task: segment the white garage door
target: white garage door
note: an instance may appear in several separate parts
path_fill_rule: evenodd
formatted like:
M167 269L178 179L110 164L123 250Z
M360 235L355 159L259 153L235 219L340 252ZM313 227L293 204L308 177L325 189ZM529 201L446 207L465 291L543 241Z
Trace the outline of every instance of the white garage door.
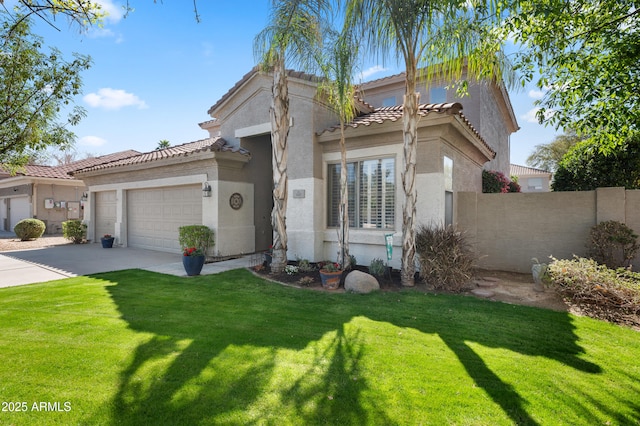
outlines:
M178 227L186 225L202 224L202 191L200 185L184 186L127 191L128 231L128 245L132 247L179 253L180 249L178 241Z
M95 214L96 226L95 230L96 234L96 240L106 234L115 235L115 223L117 218L116 207L117 209L116 191L103 191L101 192L92 193L92 197L95 197L95 206L96 210Z
M28 196L26 197L9 198L9 219L10 231L13 231L14 226L22 219L31 218L31 212L29 198Z

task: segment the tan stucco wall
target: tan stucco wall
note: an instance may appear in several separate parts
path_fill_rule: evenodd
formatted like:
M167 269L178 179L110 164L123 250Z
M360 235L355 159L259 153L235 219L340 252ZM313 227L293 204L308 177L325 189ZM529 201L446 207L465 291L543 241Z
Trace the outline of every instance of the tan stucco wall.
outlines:
M536 258L541 262L549 262L549 256L570 259L574 254L583 257L586 253L586 243L591 227L602 221L615 220L627 223L636 233L640 233L640 191L626 191L622 188L601 188L595 191L497 194L461 193L457 196L458 211L457 222L459 227L466 231L480 258L479 266L486 269L512 271L525 273L530 271L532 258ZM640 257L633 262L640 266Z

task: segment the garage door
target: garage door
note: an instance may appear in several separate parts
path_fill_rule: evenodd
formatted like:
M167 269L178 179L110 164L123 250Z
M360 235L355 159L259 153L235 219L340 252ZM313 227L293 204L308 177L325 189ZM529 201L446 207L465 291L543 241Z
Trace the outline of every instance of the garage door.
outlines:
M22 219L31 218L31 213L29 197L19 197L15 198L9 198L9 219L10 231L13 231L14 226Z
M117 216L116 210L117 206L116 195L116 191L103 191L94 193L92 195L95 199L95 206L96 210L95 214L96 226L96 240L106 234L115 235L115 224Z
M185 225L202 224L202 191L200 185L185 186L127 191L128 229L128 245L132 247L179 253L180 249L178 241L178 228Z

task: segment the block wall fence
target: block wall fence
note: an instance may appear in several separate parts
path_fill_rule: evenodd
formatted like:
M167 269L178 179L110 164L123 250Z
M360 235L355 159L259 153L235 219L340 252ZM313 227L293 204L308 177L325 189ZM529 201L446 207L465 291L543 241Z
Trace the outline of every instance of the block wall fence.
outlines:
M479 257L478 266L483 269L528 273L531 269L532 258L536 258L542 263L548 263L550 256L560 259L571 259L573 255L586 256L586 244L591 227L603 221L614 220L624 223L640 235L640 190L626 190L622 188L599 188L594 191L533 193L488 194L463 192L456 194L457 227L465 232ZM640 255L633 260L634 271L640 271Z

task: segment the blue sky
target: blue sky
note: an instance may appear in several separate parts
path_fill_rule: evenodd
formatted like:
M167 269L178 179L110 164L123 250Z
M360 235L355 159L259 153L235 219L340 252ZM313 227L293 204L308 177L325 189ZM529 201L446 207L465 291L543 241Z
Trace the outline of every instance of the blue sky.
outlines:
M110 14L102 28L92 28L84 35L63 20L55 21L58 31L39 19L34 21L34 32L44 37L46 45L56 47L68 55L74 52L91 55L93 66L83 74L83 93L75 102L86 109L88 115L79 125L72 128L77 137L76 151L81 155L87 153L99 155L130 149L146 152L155 149L160 140L165 139L176 145L208 137L197 124L208 120L207 110L247 72L255 65L252 45L254 36L268 23L269 0L232 1L224 0L197 0L201 23L196 23L192 0L166 0L156 3L152 0L129 0L135 11L124 18L121 6L126 1L100 0ZM510 95L516 117L521 128L511 139L511 162L522 166L535 145L551 142L558 131L536 124L533 101L542 95L532 86L511 91ZM402 71L394 64L372 64L362 71L372 80ZM4 2L10 8L15 0Z

